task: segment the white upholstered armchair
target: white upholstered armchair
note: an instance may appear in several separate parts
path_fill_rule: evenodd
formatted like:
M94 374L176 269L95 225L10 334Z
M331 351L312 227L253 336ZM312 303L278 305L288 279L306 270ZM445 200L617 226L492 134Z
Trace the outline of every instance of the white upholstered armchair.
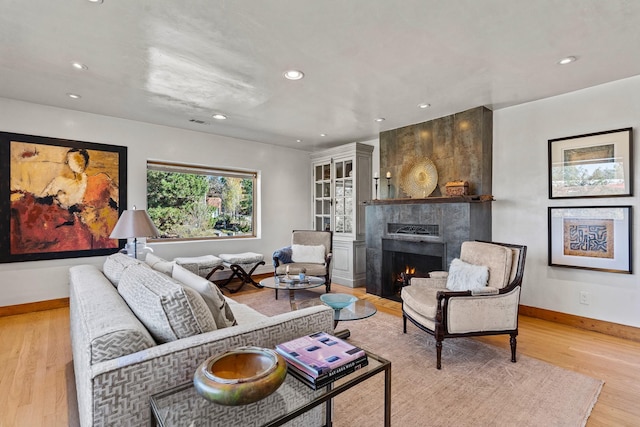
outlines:
M288 271L290 274L297 275L303 268L308 276L319 276L325 279L326 292L330 292L331 278L331 271L330 267L332 258L332 231L294 230L292 233L291 245L277 250L273 254L273 264L276 275L284 275Z
M412 278L410 284L402 289L403 330L406 334L407 319L424 331L434 336L436 340L437 369L441 369L442 341L446 338L487 335L510 334L511 361L516 363L516 337L518 333L518 307L526 254L526 246L497 243L471 241L462 243L460 258L452 261L449 272L434 272L429 274L430 278Z

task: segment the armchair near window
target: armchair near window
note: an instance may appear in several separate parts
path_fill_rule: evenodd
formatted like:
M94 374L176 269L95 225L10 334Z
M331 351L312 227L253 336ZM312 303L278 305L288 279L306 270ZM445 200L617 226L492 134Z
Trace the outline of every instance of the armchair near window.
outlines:
M516 337L518 333L518 307L526 254L526 246L475 241L462 243L460 258L452 261L449 272L431 272L428 278L412 278L410 286L403 287L401 294L403 317L403 330L406 334L407 318L420 329L434 336L436 340L437 369L441 369L442 341L446 338L472 336L510 334L511 361L516 363Z
M332 231L294 230L292 233L291 245L277 250L273 254L273 263L276 275L285 275L288 267L289 274L296 275L304 268L307 275L323 277L325 280L326 292L330 292L331 278L330 264L332 259Z

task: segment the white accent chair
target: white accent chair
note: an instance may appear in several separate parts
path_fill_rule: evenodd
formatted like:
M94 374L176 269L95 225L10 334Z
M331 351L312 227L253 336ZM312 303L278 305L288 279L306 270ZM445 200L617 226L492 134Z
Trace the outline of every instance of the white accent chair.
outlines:
M303 268L308 276L319 276L325 279L326 293L330 292L331 280L331 271L330 266L332 258L332 241L333 233L329 231L301 230L295 230L292 232L291 245L277 250L273 254L273 262L275 275L284 275L287 271L293 275L297 275ZM292 245L310 246L317 246L321 245L325 247L324 257L316 262L293 262ZM277 298L277 289L276 291L276 300Z
M404 287L401 292L403 319L403 332L406 333L407 319L419 328L435 337L436 345L437 369L441 369L442 341L446 338L472 336L510 334L511 361L516 363L516 337L518 333L518 308L526 255L526 246L489 242L470 241L462 244L460 258L463 262L477 266L488 267L488 285L463 291L450 291L447 287L447 282L452 285L448 272L433 272L426 278L412 278L409 286Z

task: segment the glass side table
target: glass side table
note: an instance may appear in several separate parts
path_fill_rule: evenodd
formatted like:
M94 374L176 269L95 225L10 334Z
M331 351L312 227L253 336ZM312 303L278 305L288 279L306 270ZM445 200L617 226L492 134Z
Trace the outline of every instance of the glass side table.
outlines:
M374 315L377 311L375 305L365 300L359 299L343 309L334 310L334 329L340 321L347 321L360 320ZM311 306L320 305L325 305L319 298L314 298L300 301L293 301L291 305L293 310L296 310ZM336 331L332 334L343 339L350 337L350 332L347 328L343 330Z
M390 426L391 408L391 362L367 351L368 365L318 390L313 390L290 374L276 392L264 399L247 405L237 406L225 406L210 402L199 395L191 383L184 384L150 397L152 416L152 424L161 427L227 425L240 425L244 427L259 426L273 427L282 425L326 402L324 414L324 425L332 426L332 399L355 386L380 373L384 373L384 426Z

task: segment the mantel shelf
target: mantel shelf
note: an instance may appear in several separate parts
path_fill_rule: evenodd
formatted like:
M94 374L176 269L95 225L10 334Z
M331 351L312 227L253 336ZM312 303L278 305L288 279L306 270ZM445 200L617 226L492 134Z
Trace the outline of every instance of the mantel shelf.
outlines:
M495 200L492 195L470 195L468 196L438 197L418 198L388 199L379 199L364 201L363 205L380 205L403 204L420 204L443 203L479 203L490 202Z

